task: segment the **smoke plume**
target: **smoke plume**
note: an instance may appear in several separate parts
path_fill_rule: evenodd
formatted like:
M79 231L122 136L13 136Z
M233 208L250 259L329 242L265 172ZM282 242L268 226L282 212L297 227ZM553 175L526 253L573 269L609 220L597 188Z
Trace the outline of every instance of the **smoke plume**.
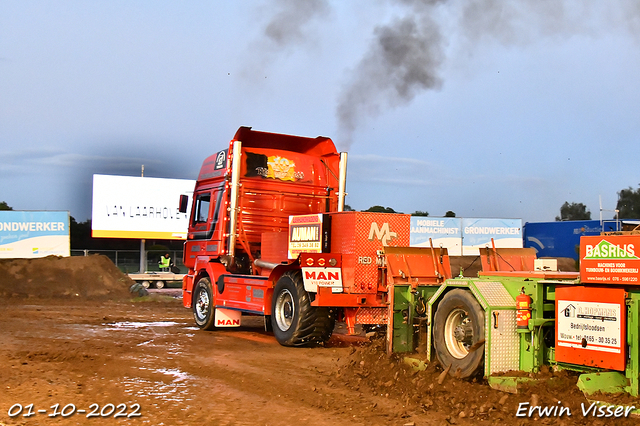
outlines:
M425 17L419 19L409 16L395 21L389 25L377 27L374 32L375 41L354 71L351 82L346 86L339 100L337 111L342 141L348 145L351 141L351 136L363 117L378 115L382 109L410 103L417 94L424 90L438 88L442 83L437 71L443 59L440 31L432 20Z
M442 85L441 67L448 55L458 55L463 58L474 54L479 43L488 42L511 46L521 46L543 39L559 39L581 34L596 37L602 32L620 29L637 37L640 32L640 0L612 0L605 2L568 0L386 0L386 4L401 14L389 22L375 27L372 42L350 73L338 96L336 111L342 148L350 148L355 130L365 121L378 116L386 109L406 105L426 90L438 90ZM326 0L277 0L275 4L278 10L264 29L267 39L280 48L308 41L310 21L330 14L330 3ZM445 51L453 39L457 44L456 49Z
M326 0L278 0L276 4L279 10L268 23L264 31L267 38L280 47L284 46L288 44L303 41L306 39L303 29L312 19L326 15L329 10L329 6Z

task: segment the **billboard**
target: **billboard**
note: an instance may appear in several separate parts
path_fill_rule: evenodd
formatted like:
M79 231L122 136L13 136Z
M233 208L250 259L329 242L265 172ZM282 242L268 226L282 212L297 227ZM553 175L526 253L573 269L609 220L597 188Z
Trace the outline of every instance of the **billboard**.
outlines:
M180 194L192 194L195 186L195 180L171 179L160 178L101 175L95 174L93 178L92 227L92 237L115 238L161 239L186 239L190 211L181 214L178 210Z
M448 254L454 256L467 255L479 255L479 248L492 247L492 240L496 248L523 248L522 233L522 219L468 218L436 218L411 216L410 246L414 247L428 247L432 244L436 247L443 247L448 249Z
M492 247L492 239L496 248L523 248L522 229L522 223L521 219L484 219L462 218L463 251L463 255L479 255L479 248Z
M434 247L443 247L448 249L448 254L454 256L458 256L462 254L462 219L446 217L444 218L434 218L411 216L410 246L415 247L430 247L430 238Z
M37 258L51 255L60 256L70 256L69 212L65 211L0 211L0 258Z

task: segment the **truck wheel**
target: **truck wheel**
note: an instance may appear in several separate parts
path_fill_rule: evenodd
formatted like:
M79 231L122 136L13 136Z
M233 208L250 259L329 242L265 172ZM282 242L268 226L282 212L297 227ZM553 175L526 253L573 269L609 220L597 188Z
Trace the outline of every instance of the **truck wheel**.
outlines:
M484 311L474 297L471 292L460 289L454 289L447 293L439 304L434 319L433 336L436 355L443 368L451 366L450 374L462 378L473 376L482 367L484 359L484 349L482 345L485 339L484 318Z
M155 287L158 289L161 289L165 287L165 282L161 280L157 280L155 283Z
M215 328L214 323L215 301L213 295L210 279L206 277L200 279L197 283L193 294L193 303L192 303L195 322L198 327L204 330L212 330Z
M272 309L271 322L273 331L277 341L284 346L301 346L313 343L324 343L331 337L335 323L335 317L330 309L311 306L309 294L305 291L300 271L288 271L280 278L276 284L272 301Z
M151 284L150 281L146 280L145 280L141 282L141 285L146 289L150 288Z

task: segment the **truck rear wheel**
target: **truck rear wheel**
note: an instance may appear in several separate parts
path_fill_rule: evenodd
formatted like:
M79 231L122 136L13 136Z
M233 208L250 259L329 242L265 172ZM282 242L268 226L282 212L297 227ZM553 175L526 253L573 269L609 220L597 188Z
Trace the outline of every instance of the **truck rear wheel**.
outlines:
M165 286L165 282L161 280L157 280L155 283L156 288L159 289L163 289Z
M309 295L305 290L300 271L290 271L283 274L276 284L272 301L271 325L277 341L284 346L301 346L313 343L325 343L330 337L336 322L332 311L328 308L311 306Z
M443 368L451 366L450 374L462 378L470 377L477 373L484 363L484 350L483 345L485 337L484 323L485 316L483 310L470 291L459 289L454 289L447 293L439 303L434 319L433 336L436 355Z
M215 301L212 288L211 283L208 277L204 277L197 282L194 292L192 307L193 306L194 319L198 327L204 330L213 330L215 327L214 323L215 317Z

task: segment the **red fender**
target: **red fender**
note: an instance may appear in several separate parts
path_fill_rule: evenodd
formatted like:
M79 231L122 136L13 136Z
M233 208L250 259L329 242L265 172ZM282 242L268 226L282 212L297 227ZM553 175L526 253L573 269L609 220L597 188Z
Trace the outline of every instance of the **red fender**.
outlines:
M183 279L183 306L189 309L192 305L192 297L193 288L198 281L203 277L208 276L211 281L214 301L218 292L216 282L218 277L223 274L228 274L225 268L221 263L212 261L207 257L203 257L201 258L197 258L194 267L194 273L186 275Z

